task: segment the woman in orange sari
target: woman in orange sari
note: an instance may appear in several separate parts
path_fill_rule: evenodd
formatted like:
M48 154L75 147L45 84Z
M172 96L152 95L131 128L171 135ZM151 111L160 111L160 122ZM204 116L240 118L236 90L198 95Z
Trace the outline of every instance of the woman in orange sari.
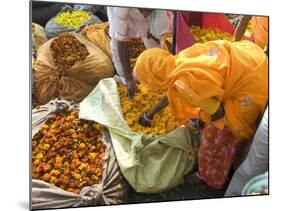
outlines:
M160 49L150 49L145 51L139 56L134 69L134 73L139 81L143 85L152 90L162 89L167 91L167 97L164 97L162 102L157 105L144 115L144 117L139 122L144 125L148 125L154 114L168 104L169 104L174 115L183 123L195 118L199 118L205 122L201 137L201 143L198 155L199 176L203 180L210 186L218 189L223 187L226 180L240 142L248 140L255 134L256 126L256 122L264 110L268 99L268 60L262 49L253 43L248 41L244 41L233 43L221 40L219 41L214 41L203 44L197 44L180 52L176 55L172 55L168 52Z

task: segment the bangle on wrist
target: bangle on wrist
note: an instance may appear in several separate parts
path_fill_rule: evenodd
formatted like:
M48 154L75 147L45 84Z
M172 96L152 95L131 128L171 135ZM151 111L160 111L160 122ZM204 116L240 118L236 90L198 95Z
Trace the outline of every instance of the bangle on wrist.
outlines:
M143 117L146 121L151 122L151 118L150 120L147 116L147 114L146 112L143 116Z

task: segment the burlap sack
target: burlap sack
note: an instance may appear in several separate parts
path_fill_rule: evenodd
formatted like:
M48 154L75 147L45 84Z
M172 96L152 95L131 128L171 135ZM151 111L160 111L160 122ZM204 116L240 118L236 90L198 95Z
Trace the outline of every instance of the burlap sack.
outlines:
M111 61L105 53L89 41L82 35L75 33L70 33L86 46L89 53L88 57L83 61L77 63L65 72L65 76L60 76L54 62L51 51L50 46L54 38L43 44L37 51L37 58L34 66L35 92L35 99L39 104L44 104L57 97L67 100L72 100L78 102L88 95L89 93L101 79L113 76L113 66Z
M32 24L32 50L36 52L37 49L44 43L48 40L47 36L46 35L45 29L41 26L39 24L33 23Z
M91 206L96 205L104 205L124 203L127 199L128 186L119 169L108 131L104 130L103 132L104 136L104 143L106 147L104 170L102 180L99 184L84 187L80 192L80 195L68 192L41 180L32 180L32 209L64 208L69 207ZM53 100L47 104L32 110L32 137L39 131L42 126L50 117L56 113L65 111L70 107L78 109L75 105L69 102L61 100Z
M107 22L103 23L98 23L87 26L82 30L82 33L94 44L98 47L111 59L112 57L110 47L110 38L107 33L108 27L109 27L109 23Z

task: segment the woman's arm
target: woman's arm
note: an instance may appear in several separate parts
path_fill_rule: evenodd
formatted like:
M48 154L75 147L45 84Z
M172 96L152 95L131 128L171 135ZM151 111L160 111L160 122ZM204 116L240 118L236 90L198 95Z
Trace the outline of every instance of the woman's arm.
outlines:
M160 101L156 104L145 114L139 119L139 123L143 126L150 127L151 125L151 121L154 115L155 114L163 109L169 104L167 96L163 96L165 97L162 97Z

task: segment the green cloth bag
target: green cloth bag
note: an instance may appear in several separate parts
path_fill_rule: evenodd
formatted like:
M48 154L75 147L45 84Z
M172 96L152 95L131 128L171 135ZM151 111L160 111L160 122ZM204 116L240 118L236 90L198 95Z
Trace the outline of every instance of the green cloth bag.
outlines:
M195 166L198 143L198 139L192 138L193 136L190 130L182 126L179 127L165 135L153 136L144 135L143 133L133 132L127 124L123 117L117 85L114 79L109 78L101 80L95 88L80 104L79 118L95 121L105 126L109 129L112 142L120 169L126 179L136 192L151 193L156 193L164 191L174 187L184 182L184 175L192 172Z

